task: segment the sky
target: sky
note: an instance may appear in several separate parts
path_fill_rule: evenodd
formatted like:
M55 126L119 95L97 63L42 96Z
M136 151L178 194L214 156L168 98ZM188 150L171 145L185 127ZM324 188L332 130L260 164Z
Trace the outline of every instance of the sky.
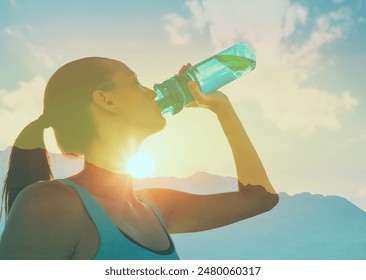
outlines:
M41 114L44 89L51 74L65 63L85 56L102 56L121 60L136 72L141 83L150 87L172 76L187 62L197 63L239 42L245 42L253 48L257 58L256 70L220 89L228 95L259 155L276 190L292 194L302 192L318 193L328 195L342 195L366 211L366 102L364 68L366 61L366 0L321 0L317 1L261 0L251 1L233 0L121 1L113 0L95 1L0 0L0 127L2 134L0 141L1 151L11 145L22 128ZM230 149L214 114L204 109L188 108L174 116L166 115L167 125L163 131L148 138L140 149L154 158L157 165L152 177L163 176L187 177L200 170L218 175L235 176L235 168ZM49 150L56 152L52 130L46 129L46 142Z

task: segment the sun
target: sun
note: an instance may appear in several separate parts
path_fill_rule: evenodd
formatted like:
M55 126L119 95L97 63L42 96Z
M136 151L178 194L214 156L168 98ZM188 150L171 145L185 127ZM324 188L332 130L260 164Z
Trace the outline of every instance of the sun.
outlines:
M142 178L150 176L154 171L156 166L156 162L152 156L146 153L142 152L139 152L135 154L128 160L127 165L128 173L132 176L136 178Z

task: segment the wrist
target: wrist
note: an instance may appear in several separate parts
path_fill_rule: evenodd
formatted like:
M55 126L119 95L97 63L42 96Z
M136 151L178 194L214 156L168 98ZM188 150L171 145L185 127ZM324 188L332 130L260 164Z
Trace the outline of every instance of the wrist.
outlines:
M219 115L227 113L231 111L234 111L234 109L229 99L227 97L225 100L217 104L211 108L209 109L217 115Z

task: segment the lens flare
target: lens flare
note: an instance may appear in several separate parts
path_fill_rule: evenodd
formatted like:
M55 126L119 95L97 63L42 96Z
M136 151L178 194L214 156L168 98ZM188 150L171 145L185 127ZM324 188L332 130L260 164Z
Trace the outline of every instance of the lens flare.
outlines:
M143 152L139 152L135 154L128 160L127 166L128 172L128 173L132 176L136 178L142 178L150 176L154 171L156 166L156 162L152 156Z

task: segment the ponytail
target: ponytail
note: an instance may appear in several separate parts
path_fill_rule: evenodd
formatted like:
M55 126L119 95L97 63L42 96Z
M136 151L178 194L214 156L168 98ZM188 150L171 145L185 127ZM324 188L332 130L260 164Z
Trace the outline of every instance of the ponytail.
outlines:
M53 177L50 166L49 156L45 146L43 134L45 128L49 127L43 115L39 119L28 124L22 131L16 140L10 154L8 171L4 182L4 186L2 196L2 205L0 213L0 218L3 206L5 209L5 217L7 218L13 203L19 193L27 186L41 180L51 180Z

